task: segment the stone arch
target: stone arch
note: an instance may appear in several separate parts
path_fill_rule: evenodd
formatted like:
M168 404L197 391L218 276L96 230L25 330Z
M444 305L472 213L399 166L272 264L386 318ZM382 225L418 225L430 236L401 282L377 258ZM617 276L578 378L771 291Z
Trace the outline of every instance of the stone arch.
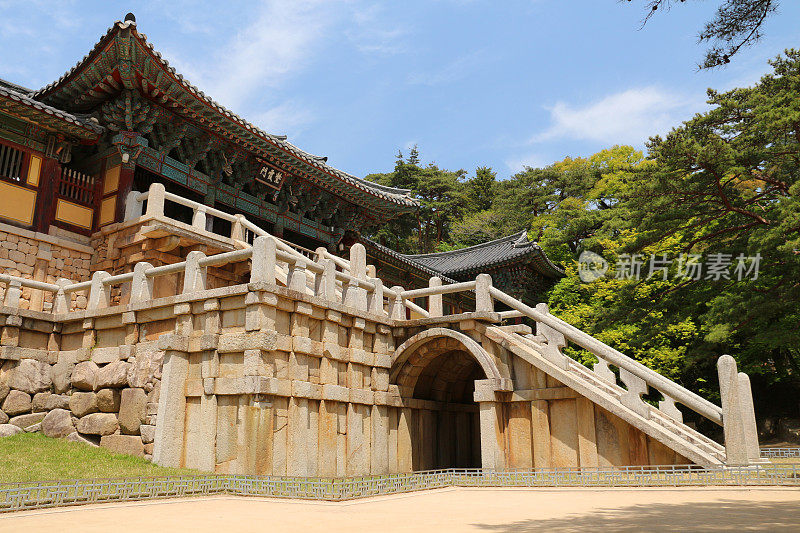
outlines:
M404 405L401 415L401 442L409 443L402 453L407 457L405 464L413 470L423 470L454 467L465 468L481 466L482 442L479 407L474 398L476 383L487 380L500 382L505 377L493 358L480 344L465 334L445 328L431 328L408 338L393 354L390 372L390 383L397 385Z
M429 362L432 358L448 351L460 350L472 356L484 372L486 379L502 379L511 377L502 373L490 354L483 349L480 344L465 334L446 328L429 328L409 338L398 347L393 354L390 375L391 382L400 384L398 380L407 362L416 367L423 366L418 363ZM432 350L425 350L430 343L436 343Z

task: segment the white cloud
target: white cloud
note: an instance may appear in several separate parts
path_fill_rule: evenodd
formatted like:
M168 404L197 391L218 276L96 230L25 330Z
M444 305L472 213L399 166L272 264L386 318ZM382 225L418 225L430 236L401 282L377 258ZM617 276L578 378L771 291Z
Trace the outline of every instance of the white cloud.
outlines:
M455 82L468 76L478 66L487 59L487 55L484 50L479 50L460 57L434 72L420 73L411 73L408 78L408 83L414 85L423 85L432 86L445 84Z
M277 134L283 134L287 135L291 138L296 138L303 131L304 127L313 122L316 117L314 113L305 106L296 101L289 100L263 112L255 114L251 118L253 123L268 133Z
M516 173L522 171L527 167L540 168L545 166L551 162L549 160L537 153L531 153L524 155L507 159L506 159L505 164L512 173Z
M224 105L235 110L239 108L256 92L263 89L277 86L289 76L305 68L325 35L325 31L335 19L335 3L321 0L298 0L291 2L269 0L264 2L260 9L248 17L249 24L245 25L227 44L222 46L217 61L210 63L204 59L197 69L182 60L175 61L182 68L200 79L189 78L205 92Z
M550 127L530 139L531 144L558 139L586 140L599 141L608 144L626 144L641 145L652 135L663 134L704 107L704 94L689 97L655 87L644 87L631 89L607 96L593 103L582 105L577 105L560 102L549 108L551 123Z
M345 35L358 51L366 54L393 55L406 51L406 45L402 40L408 33L407 29L395 24L392 16L386 14L386 5L374 4L366 7L353 6L352 17L353 26L346 30Z

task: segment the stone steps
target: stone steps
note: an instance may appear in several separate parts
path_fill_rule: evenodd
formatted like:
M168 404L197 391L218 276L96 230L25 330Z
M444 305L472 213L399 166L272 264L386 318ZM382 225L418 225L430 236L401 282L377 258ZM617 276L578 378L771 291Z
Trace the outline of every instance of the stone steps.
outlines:
M651 406L649 418L644 416L622 404L621 397L627 391L618 385L606 381L584 366L562 355L567 360L559 362L558 358L546 353L545 345L531 335L523 335L505 330L501 327L489 327L486 331L487 337L553 378L595 403L696 464L708 467L721 465L724 461L724 448L714 441Z

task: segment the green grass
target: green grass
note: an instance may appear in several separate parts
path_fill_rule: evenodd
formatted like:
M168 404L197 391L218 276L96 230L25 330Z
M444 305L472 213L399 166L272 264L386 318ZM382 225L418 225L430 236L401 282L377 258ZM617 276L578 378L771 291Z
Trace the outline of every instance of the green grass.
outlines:
M113 453L103 448L96 448L84 444L49 438L37 433L22 433L10 437L0 438L0 483L56 480L63 479L127 477L154 477L172 475L195 475L204 473L193 470L161 467L137 457Z

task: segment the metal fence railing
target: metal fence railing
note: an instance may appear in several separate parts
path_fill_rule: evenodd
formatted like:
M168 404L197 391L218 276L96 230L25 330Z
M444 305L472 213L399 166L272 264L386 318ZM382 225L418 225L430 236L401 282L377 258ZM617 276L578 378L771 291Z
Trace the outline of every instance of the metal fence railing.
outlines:
M242 496L274 497L337 501L449 487L619 487L734 486L800 486L800 464L767 464L742 467L706 468L695 466L643 466L639 467L552 469L498 472L478 469L451 469L388 475L347 478L296 478L272 476L223 475L176 476L152 478L96 479L9 483L0 485L0 512L108 502L118 502L228 494Z
M761 457L766 458L800 458L800 447L772 447L768 448L761 448Z

